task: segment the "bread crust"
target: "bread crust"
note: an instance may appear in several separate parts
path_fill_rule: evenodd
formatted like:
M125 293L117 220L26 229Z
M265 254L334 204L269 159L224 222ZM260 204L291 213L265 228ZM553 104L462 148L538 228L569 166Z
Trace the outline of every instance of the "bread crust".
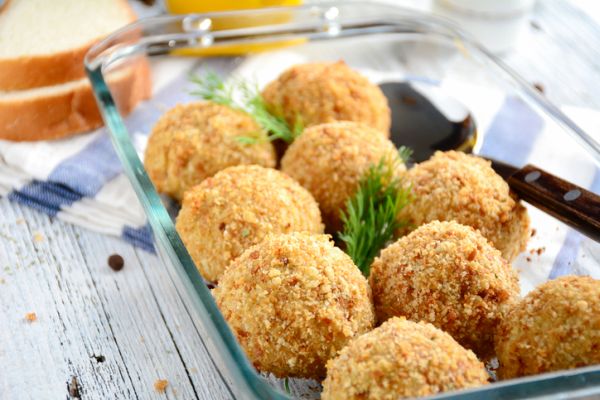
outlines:
M81 79L85 77L84 58L89 49L103 37L99 37L80 47L51 54L12 58L0 58L0 91L7 91L24 90L39 87L51 86ZM135 22L136 16L125 0L119 0L127 17L127 23ZM1 13L8 8L10 4L6 4L0 9Z
M102 119L96 104L90 83L86 82L71 89L56 93L52 95L19 99L0 100L0 139L15 141L31 141L57 139L97 128L102 125ZM150 69L147 59L140 59L130 66L124 67L129 69L110 82L111 92L119 107L121 114L128 114L135 106L139 102L150 97L151 91Z
M49 86L55 85L81 79L85 76L85 73L83 61L86 53L95 41L93 41L83 47L59 53L29 57L23 57L8 59L0 59L0 91L6 91L25 90L38 87Z

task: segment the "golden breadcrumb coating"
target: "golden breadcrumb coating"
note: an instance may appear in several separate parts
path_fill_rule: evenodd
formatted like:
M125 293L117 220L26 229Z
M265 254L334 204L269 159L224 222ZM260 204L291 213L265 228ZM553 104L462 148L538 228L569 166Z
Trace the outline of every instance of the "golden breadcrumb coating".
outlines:
M591 365L600 364L600 281L590 277L566 276L545 283L537 287L511 309L497 330L496 343L496 350L500 366L498 372L500 377L505 379Z
M404 164L400 161L397 150L393 143L367 126L351 122L335 122L315 126L307 129L290 145L281 162L281 169L310 191L319 204L326 227L332 233L341 230L340 212L345 209L346 202L357 190L361 179L371 165L377 164L384 158L396 164L398 175L405 170Z
M289 233L294 231L323 232L323 226L318 206L311 194L288 176L276 170L257 166L237 166L228 168L205 180L185 193L182 207L176 221L176 228L197 267L206 280L217 281L229 263L246 249L258 243L269 233Z
M236 137L247 136L266 139L266 135L251 117L240 111L210 102L195 102L183 105L178 105L164 114L155 125L149 138L144 159L145 168L157 190L181 201L184 191L229 166L248 164L255 164L267 167L276 167L276 156L272 144L266 140L260 140L254 144L243 144Z
M370 290L366 280L349 257L332 243L329 236L295 232L285 235L270 235L261 243L247 250L228 267L218 286L213 292L220 309L249 358L260 371L270 372L280 377L289 376L312 378L322 378L325 374L325 364L352 338L373 329L374 319Z
M290 125L294 124L298 117L303 126L309 126L336 121L353 121L363 123L380 131L389 136L391 121L391 115L387 100L380 88L349 67L342 61L331 63L309 63L293 66L284 72L263 90L263 97L273 112L284 116Z
M401 398L426 396L446 391L477 387L488 383L488 375L484 366L471 351L463 348L448 334L425 322L416 323L402 318L392 318L376 329L353 340L340 352L338 356L327 363L327 377L323 383L322 400L393 400Z
M525 208L511 196L507 183L493 171L489 162L478 157L455 151L436 152L431 159L417 165L406 173L406 178L413 186L414 200L400 212L400 218L409 221L414 228L433 220L454 220L462 224L471 226L477 229L501 251L505 259L511 261L525 248L529 236L529 218Z
M383 250L372 264L369 281L373 291L373 297L378 321L382 322L393 316L403 316L416 321L424 320L449 333L462 345L484 358L493 356L493 338L496 327L512 304L518 300L519 290L517 274L496 249L478 232L472 228L453 222L443 222L435 221L422 226Z

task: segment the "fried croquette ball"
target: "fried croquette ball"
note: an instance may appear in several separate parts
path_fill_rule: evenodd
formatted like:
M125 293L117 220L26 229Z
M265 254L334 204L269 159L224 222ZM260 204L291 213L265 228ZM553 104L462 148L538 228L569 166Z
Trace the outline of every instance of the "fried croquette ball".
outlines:
M413 201L401 211L399 218L408 221L414 228L433 220L453 220L477 229L500 250L504 258L511 261L524 250L529 236L529 218L526 210L519 201L512 197L507 183L493 171L489 162L478 157L455 151L436 152L432 158L417 165L406 173L406 179L413 186Z
M325 365L351 338L371 330L374 324L374 312L372 306L370 289L365 278L347 255L332 243L329 236L295 232L291 234L271 235L259 244L248 249L228 267L218 286L213 292L218 305L227 321L249 358L259 371L270 372L279 377L291 376L309 378L322 378L325 374Z
M590 277L566 276L545 283L539 286L513 307L499 326L495 340L497 355L500 367L498 371L500 378L505 379L591 365L600 364L600 281Z
M310 191L320 206L324 222L329 232L336 232L342 229L340 214L345 208L346 202L357 191L361 179L371 166L377 164L383 159L395 165L398 175L404 172L405 168L393 143L382 135L378 135L368 126L351 122L336 122L314 126L307 129L290 145L281 162L281 169Z
M370 126L388 136L391 123L391 115L387 100L380 88L349 67L342 61L331 63L310 63L296 65L283 72L276 80L267 85L262 94L270 109L277 114L282 115L290 125L294 125L297 121L307 127L319 124L337 121L354 121Z
M369 280L372 290L377 317L380 322L394 316L404 316L411 320L429 322L453 336L457 341L483 358L490 358L493 354L493 338L495 330L510 306L518 300L519 290L517 274L494 247L478 232L472 228L453 222L435 221L422 226L383 250L372 264Z
M210 281L217 281L229 263L245 250L259 242L269 233L288 233L296 231L323 233L323 226L318 206L311 194L288 176L276 170L257 166L237 166L228 168L205 180L185 193L182 207L176 221L176 228L191 256L204 278Z
M210 102L195 102L183 105L178 105L164 114L155 125L148 140L144 160L145 168L157 190L180 201L186 190L229 166L255 164L267 167L276 167L276 156L273 146L268 140L259 140L255 143L249 144L241 143L239 137L250 137L266 139L266 135L249 115L226 106Z
M340 352L338 356L327 363L327 377L323 383L322 400L390 400L425 396L447 391L480 386L487 384L488 375L484 366L471 351L463 348L448 334L425 322L418 323L395 317L389 320L376 329L353 340Z

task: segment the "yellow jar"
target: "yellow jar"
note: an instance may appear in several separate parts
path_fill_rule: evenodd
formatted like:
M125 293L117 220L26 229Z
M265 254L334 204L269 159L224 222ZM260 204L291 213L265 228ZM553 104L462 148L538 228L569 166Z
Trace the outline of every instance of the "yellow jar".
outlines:
M169 12L175 14L200 13L220 11L225 11L280 6L292 6L301 4L301 0L194 0L165 0L166 7Z
M292 6L301 4L301 0L194 0L165 0L166 7L169 12L175 14L200 13L237 10L282 6ZM303 40L289 40L283 42L220 46L201 49L190 49L178 50L173 53L180 55L236 55L270 50L303 42ZM221 17L213 19L212 30L219 30L241 28L271 24L285 23L291 19L289 13L283 12L264 14L251 17Z

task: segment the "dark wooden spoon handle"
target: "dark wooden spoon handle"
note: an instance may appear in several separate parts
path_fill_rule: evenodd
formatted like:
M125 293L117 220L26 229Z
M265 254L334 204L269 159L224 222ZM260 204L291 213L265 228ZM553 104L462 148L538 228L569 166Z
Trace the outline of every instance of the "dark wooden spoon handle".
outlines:
M561 179L533 165L527 165L508 177L507 181L512 190L521 198L537 208L542 210L596 241L600 241L600 196L597 195L574 184Z

